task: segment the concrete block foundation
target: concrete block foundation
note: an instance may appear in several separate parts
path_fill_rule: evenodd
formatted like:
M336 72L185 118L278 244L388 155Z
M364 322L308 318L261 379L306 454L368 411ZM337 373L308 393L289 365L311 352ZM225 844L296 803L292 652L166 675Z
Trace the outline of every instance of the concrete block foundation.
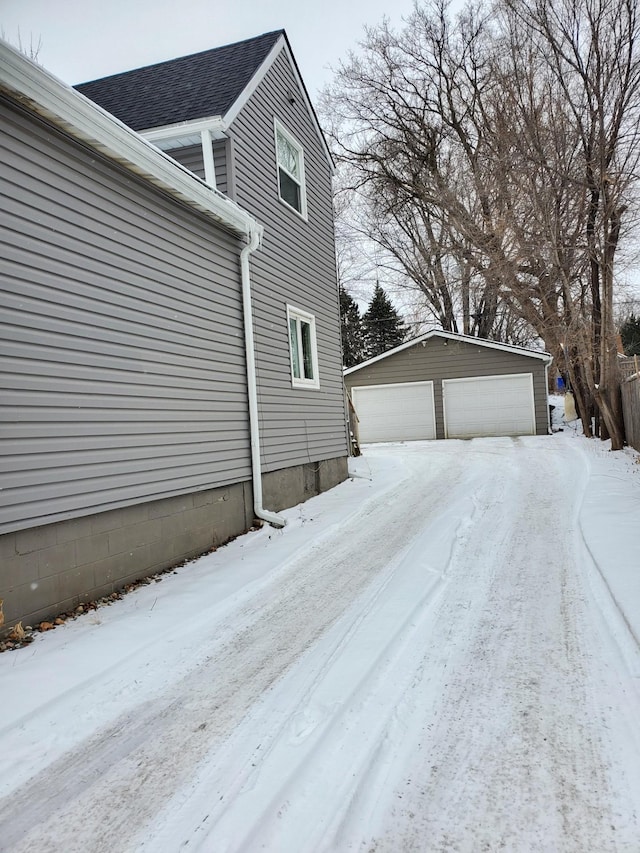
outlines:
M125 585L204 553L249 529L253 523L252 489L249 481L219 488L147 502L0 535L0 599L4 600L4 625L0 633L19 621L31 625L113 592ZM263 478L263 503L266 509L278 512L331 488L347 478L347 458L337 458L296 466L265 474Z

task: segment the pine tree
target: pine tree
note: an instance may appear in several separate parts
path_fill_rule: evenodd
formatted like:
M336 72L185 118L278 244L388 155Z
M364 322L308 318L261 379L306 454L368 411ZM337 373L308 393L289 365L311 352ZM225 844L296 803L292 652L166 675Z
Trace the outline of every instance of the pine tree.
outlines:
M339 287L342 343L344 366L348 368L353 366L364 360L366 356L363 322L358 305L342 286Z
M640 355L640 315L636 317L633 312L620 327L620 332L624 351L627 356L636 355Z
M363 317L363 324L366 338L367 350L367 357L371 358L381 354L401 344L405 339L407 330L398 313L386 295L382 287L377 283L373 296L367 311Z

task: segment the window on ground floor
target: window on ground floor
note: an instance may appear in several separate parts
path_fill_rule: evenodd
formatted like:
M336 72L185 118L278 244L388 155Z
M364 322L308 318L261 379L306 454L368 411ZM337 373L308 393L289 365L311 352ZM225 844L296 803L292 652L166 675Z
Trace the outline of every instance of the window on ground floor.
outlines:
M319 383L315 321L314 316L291 306L287 306L292 382L293 387L319 388Z

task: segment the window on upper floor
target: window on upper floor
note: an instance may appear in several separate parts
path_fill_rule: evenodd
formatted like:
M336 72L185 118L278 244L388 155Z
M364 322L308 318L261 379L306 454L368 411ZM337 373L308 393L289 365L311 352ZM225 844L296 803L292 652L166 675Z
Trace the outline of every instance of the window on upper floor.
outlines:
M314 316L291 306L287 306L292 382L293 387L319 388L319 381L315 321Z
M292 208L304 218L307 219L303 148L287 130L276 120L275 125L276 156L277 160L279 197L286 204Z

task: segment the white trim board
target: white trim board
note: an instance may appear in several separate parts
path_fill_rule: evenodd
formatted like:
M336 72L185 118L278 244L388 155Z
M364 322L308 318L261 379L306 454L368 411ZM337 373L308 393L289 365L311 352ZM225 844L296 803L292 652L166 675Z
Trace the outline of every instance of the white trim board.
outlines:
M176 139L193 134L199 135L202 130L209 130L214 138L224 138L224 124L220 116L213 116L211 117L192 120L150 128L138 131L140 135L153 142L168 139Z

